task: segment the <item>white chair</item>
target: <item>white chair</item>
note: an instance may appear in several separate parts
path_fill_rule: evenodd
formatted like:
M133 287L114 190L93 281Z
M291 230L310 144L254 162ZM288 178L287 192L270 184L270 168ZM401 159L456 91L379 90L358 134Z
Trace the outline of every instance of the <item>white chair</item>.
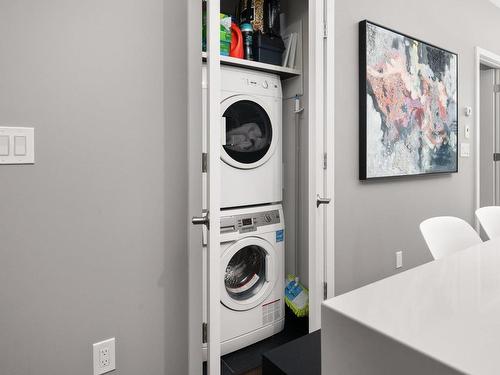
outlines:
M475 213L484 231L490 240L500 236L500 206L489 206L477 209Z
M431 218L424 221L420 224L420 230L431 253L435 259L440 259L457 251L462 250L482 242L481 238L475 230L464 220L454 217L443 216Z

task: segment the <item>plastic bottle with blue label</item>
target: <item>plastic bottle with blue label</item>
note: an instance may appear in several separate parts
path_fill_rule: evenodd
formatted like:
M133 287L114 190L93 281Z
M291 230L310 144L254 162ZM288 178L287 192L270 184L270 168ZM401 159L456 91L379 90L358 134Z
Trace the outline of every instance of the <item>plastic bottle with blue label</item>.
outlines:
M253 60L253 26L249 23L241 23L240 28L243 38L244 55L244 59L251 60Z

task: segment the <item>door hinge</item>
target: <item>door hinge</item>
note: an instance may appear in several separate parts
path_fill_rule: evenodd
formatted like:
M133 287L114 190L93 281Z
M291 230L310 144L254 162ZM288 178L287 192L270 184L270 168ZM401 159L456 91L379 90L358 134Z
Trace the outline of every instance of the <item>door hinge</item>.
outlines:
M202 323L202 343L207 343L207 323Z
M493 156L493 161L498 162L496 161L500 161L500 153L494 153Z
M328 37L328 25L325 21L323 24L323 39L327 39Z
M324 282L323 285L323 296L324 300L326 300L328 295L327 292L328 291L327 288L327 282Z
M326 170L328 165L328 157L327 153L324 153L323 156L323 169Z
M202 153L202 173L207 173L207 169L208 161L207 153Z

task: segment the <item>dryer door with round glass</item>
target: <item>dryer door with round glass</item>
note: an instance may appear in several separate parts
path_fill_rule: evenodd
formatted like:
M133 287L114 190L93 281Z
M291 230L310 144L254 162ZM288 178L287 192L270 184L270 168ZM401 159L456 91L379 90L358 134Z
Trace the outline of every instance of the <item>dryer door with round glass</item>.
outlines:
M272 245L267 241L261 238L255 237L248 237L236 242L225 251L222 257L222 269L225 270L222 280L222 284L221 299L223 304L229 308L236 310L249 310L259 305L265 300L272 290L276 281L276 253Z
M260 99L246 95L236 95L228 98L222 102L222 144L221 157L224 162L236 168L245 169L251 169L259 167L268 161L275 151L278 135L265 103Z

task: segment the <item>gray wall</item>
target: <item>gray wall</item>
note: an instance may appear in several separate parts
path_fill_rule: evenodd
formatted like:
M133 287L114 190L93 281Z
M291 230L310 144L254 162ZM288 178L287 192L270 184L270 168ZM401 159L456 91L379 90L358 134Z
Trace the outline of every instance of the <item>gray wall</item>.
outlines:
M185 241L186 220L178 220L186 215L186 121L185 98L186 69L183 36L185 32L185 2L166 1L160 0L0 0L0 124L34 126L36 134L36 166L0 166L0 374L5 375L88 375L92 373L91 343L116 336L118 374L184 374L187 367L187 298L187 261Z
M358 176L358 22L367 19L453 51L459 53L459 71L460 141L463 141L463 127L465 123L470 123L474 132L473 120L463 116L463 106L474 106L474 73L475 47L479 46L500 54L498 39L500 32L500 10L486 0L424 0L417 2L386 0L338 0L336 4L335 34L336 62L336 139L335 144L336 202L336 293L342 293L396 273L394 252L404 250L404 270L432 260L419 232L418 225L423 219L438 215L454 215L472 222L474 206L474 158L459 158L459 174L433 177L420 177L379 181L359 182ZM472 153L475 140L473 134L470 140Z

